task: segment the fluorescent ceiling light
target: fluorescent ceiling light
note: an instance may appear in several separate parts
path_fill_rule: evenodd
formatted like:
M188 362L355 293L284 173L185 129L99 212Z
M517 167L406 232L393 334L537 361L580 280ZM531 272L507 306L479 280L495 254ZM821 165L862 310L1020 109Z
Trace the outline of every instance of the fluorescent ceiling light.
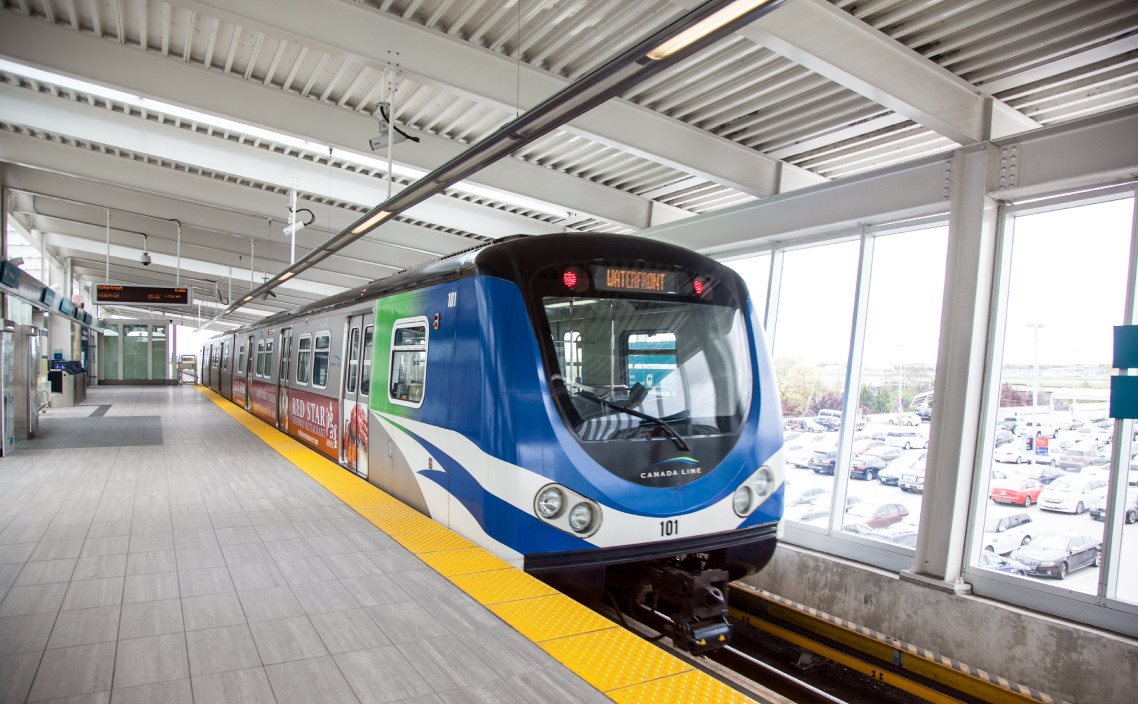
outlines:
M391 215L391 213L387 211L380 211L362 223L351 230L351 233L358 235L365 232L379 223L383 220Z
M714 31L766 3L770 0L738 0L721 9L672 38L666 41L648 53L647 58L654 60L661 60L683 49Z
M293 136L241 122L193 110L162 101L147 98L124 91L38 69L5 59L0 59L0 70L32 80L134 106L147 111L169 115L197 123L314 153L362 166L388 174L388 164L386 160L341 149L322 143ZM573 216L572 212L549 203L493 188L465 182L460 182L449 187L475 196L567 219ZM392 162L390 174L416 181L429 172L424 170Z
M295 275L296 272L290 271L284 273L280 276L280 280L283 281L288 279Z

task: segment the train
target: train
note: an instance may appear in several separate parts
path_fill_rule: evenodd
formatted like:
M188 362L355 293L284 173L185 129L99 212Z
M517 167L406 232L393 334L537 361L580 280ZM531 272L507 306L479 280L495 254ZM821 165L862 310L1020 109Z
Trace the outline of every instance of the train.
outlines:
M575 233L505 237L213 338L202 348L201 383L464 537L536 576L574 586L601 584L643 604L666 604L674 641L694 652L716 647L727 640L725 583L760 570L774 552L784 499L781 410L774 370L756 310L741 278L731 268L684 248L634 236Z

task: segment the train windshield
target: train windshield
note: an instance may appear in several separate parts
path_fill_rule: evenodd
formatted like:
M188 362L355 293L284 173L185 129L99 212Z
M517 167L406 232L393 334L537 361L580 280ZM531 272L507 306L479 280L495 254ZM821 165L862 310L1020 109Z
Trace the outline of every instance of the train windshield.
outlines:
M624 297L542 297L556 367L551 386L560 396L567 420L583 441L600 441L666 438L684 445L682 438L738 434L751 399L752 377L745 319L739 307L684 300Z

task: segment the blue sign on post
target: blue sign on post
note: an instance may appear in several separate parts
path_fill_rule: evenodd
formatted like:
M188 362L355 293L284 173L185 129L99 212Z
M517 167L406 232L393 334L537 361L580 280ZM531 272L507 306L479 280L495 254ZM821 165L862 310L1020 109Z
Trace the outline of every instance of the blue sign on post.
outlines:
M1138 376L1111 376L1109 416L1116 419L1138 419ZM1119 370L1138 369L1138 324L1114 327L1114 349L1113 366Z

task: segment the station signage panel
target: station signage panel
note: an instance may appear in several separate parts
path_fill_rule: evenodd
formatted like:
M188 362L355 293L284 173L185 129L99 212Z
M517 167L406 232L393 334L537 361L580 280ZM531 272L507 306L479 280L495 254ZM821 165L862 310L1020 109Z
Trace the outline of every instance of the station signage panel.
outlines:
M153 305L185 305L190 303L188 287L168 287L140 286L117 284L96 284L96 303L103 304L128 303L139 303Z
M673 294L678 292L680 279L676 272L668 271L658 271L602 266L593 266L592 271L595 289L602 291L644 292Z

